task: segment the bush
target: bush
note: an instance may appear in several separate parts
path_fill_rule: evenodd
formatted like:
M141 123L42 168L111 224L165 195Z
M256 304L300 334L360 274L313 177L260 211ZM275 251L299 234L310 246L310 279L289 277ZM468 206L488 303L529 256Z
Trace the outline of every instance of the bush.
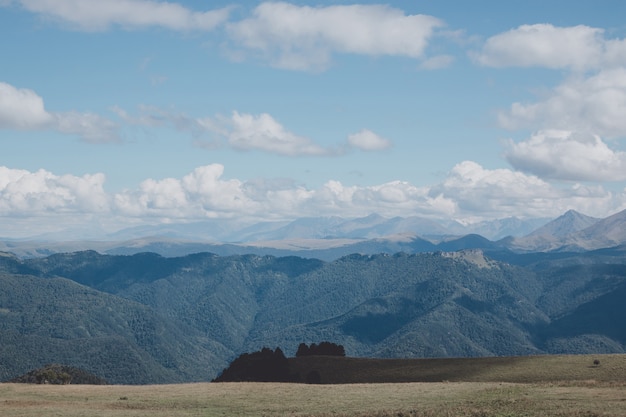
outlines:
M345 350L343 346L335 344L330 342L325 341L317 345L314 343L308 346L304 343L300 344L296 353L296 357L309 356L321 355L330 356L345 356Z
M56 364L49 364L41 368L33 370L26 374L11 380L8 382L17 383L46 384L83 384L102 385L107 383L105 380L79 368Z
M249 353L245 353L236 358L213 382L291 382L295 379L290 373L289 363L281 349L277 347L274 351L268 348L264 348L260 351Z

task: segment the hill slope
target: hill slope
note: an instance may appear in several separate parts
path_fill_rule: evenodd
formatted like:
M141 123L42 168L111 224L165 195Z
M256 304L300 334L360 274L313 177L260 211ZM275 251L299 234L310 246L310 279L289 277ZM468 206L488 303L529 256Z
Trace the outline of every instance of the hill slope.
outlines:
M5 380L49 363L62 363L82 368L113 383L156 383L198 380L205 380L211 373L210 364L217 370L224 361L218 358L219 350L205 341L196 330L175 321L167 320L145 305L94 290L63 278L44 279L30 276L0 274L0 371L0 380Z
M536 258L506 254L523 267L490 259L480 250L387 255L352 255L330 262L304 258L245 255L222 257L207 252L170 259L147 253L130 256L110 256L88 251L24 260L8 256L0 257L0 359L0 379L7 379L52 362L83 368L114 383L137 383L209 380L239 353L279 346L293 353L299 344L329 340L343 345L350 356L403 357L490 356L538 354L542 353L623 352L626 341L618 325L624 313L620 303L626 287L626 257L619 251L587 254L544 254ZM583 317L597 317L600 323L585 324Z

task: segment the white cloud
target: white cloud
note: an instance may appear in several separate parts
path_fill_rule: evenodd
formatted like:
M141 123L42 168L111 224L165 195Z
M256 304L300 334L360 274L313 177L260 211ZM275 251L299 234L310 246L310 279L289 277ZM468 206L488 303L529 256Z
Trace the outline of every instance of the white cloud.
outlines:
M445 68L450 66L454 62L455 58L450 55L438 55L425 60L418 67L425 70L433 70Z
M224 166L219 163L196 168L182 179L168 178L161 180L147 179L141 183L138 190L119 193L114 196L114 211L123 216L166 218L170 220L182 220L212 218L255 217L270 217L284 214L299 203L300 190L282 187L276 188L264 186L262 182L254 181L248 184L236 179L223 179Z
M19 0L22 6L29 11L56 20L67 23L76 29L88 31L98 31L105 30L114 25L118 25L125 28L139 28L155 26L178 31L184 31L199 30L204 31L213 29L226 20L229 16L230 8L221 9L202 12L194 12L177 3L143 0Z
M312 142L310 139L296 135L286 129L271 116L265 113L257 116L234 112L230 121L231 129L228 135L228 142L233 148L241 150L259 150L289 156L310 155L314 156L325 155L329 153L329 151Z
M517 143L510 140L505 156L514 168L537 175L543 178L574 181L621 181L626 180L626 152L613 151L597 135L579 134L568 131L558 131L552 130L539 132L527 140Z
M53 117L45 110L43 99L33 91L28 89L20 89L6 83L0 82L0 128L21 129L33 129L42 128L49 124L53 121Z
M100 212L108 210L108 198L103 189L105 178L104 174L85 175L81 177L70 175L59 176L44 170L34 172L12 169L0 166L0 212L3 216L12 215L19 217L37 215L52 216L58 213L69 212L81 213L86 212Z
M359 132L348 136L348 144L352 147L367 151L372 151L383 150L388 148L392 146L392 142L387 139L381 137L375 133L366 129L364 129Z
M490 37L485 43L481 51L472 55L479 64L495 67L543 67L557 69L561 68L576 69L600 68L605 60L604 54L605 44L603 37L603 30L582 25L571 27L558 27L548 24L536 24L534 25L523 25L515 29Z
M605 137L621 137L626 136L626 74L626 68L618 68L602 71L590 77L572 77L557 87L540 102L527 104L514 103L509 111L499 113L499 123L506 128L513 129L528 127L535 130L544 129L555 129L593 132Z
M258 179L245 182L237 179L224 178L225 167L220 164L201 166L181 178L146 179L135 189L108 194L104 190L104 174L97 174L80 176L66 175L59 176L44 170L33 172L0 167L0 214L4 219L0 228L0 236L10 231L23 235L26 231L14 231L15 221L37 234L53 225L57 230L68 225L76 227L90 227L94 224L123 226L159 222L195 221L210 218L229 218L261 220L282 220L308 216L331 215L355 217L376 213L386 216L423 216L434 218L473 221L514 216L527 217L556 217L572 207L589 215L604 216L626 206L626 193L613 194L598 186L592 187L576 184L560 189L536 176L505 169L489 170L474 162L466 161L454 166L440 183L427 187L419 187L404 181L394 181L378 185L364 186L345 185L332 179L313 190L288 181Z
M257 151L286 156L335 156L342 155L352 150L357 149L364 151L377 151L386 149L392 146L392 142L366 129L348 136L346 142L330 147L325 147L311 139L292 132L285 127L270 114L264 113L256 115L234 111L230 117L220 115L194 118L184 114L149 106L140 106L138 115L131 115L123 109L116 107L111 108L122 120L129 124L150 127L160 127L169 125L181 131L190 132L196 138L195 143L200 147L212 149L225 145L241 151Z
M601 217L626 204L626 193L615 195L599 186L584 186L576 183L569 187L559 188L533 175L528 175L521 172L504 169L489 170L472 161L465 161L456 165L448 174L445 180L431 189L431 193L439 194L457 204L456 219L480 220L510 217L556 217L569 209L574 208L584 213Z
M28 89L20 89L0 81L0 129L39 130L51 130L66 134L76 135L86 142L95 143L114 142L119 141L117 124L96 114L75 112L48 112L45 108L43 99L33 91Z
M59 132L67 134L72 134L80 137L83 141L91 143L97 143L118 142L120 139L117 132L118 128L117 124L108 119L92 113L65 112L54 114L56 123L56 128Z
M300 70L323 69L329 65L333 53L346 53L378 56L382 55L403 56L415 58L421 57L434 30L444 25L441 21L431 16L423 15L405 15L403 11L388 6L378 5L360 5L317 7L299 6L282 2L265 2L256 7L251 18L229 24L227 28L230 37L237 46L258 53L260 57L269 61L272 65L283 68ZM241 51L235 55L241 57Z

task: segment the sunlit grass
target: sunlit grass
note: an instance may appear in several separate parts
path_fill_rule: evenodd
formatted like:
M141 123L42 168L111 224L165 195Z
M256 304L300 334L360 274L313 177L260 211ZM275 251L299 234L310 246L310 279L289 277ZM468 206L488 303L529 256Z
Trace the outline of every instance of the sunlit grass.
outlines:
M334 364L333 373L328 369L321 369L334 379L343 371L348 378L364 377L366 370L373 381L378 378L402 380L421 375L431 381L442 376L453 378L450 382L440 379L435 382L375 383L320 385L277 383L202 383L171 385L128 386L0 384L0 417L64 416L71 417L101 417L255 416L415 417L466 416L478 417L553 416L567 417L626 416L626 355L565 355L467 360L455 359L412 362L372 360L366 368L364 361L348 359L344 368L339 368L336 361L326 362L326 366ZM323 361L312 361L309 365L321 366ZM592 363L597 357L599 365Z
M10 384L0 385L0 414L4 417L57 416L150 417L173 416L437 416L622 416L626 414L626 385L622 383L603 383L588 381L584 383L530 384L469 382L447 383L356 384L334 385L317 385L266 383L211 383L139 386L66 386Z

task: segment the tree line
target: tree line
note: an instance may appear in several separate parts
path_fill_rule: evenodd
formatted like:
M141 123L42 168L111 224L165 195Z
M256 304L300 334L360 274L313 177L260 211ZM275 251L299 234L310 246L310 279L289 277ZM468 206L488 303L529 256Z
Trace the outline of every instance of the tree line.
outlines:
M275 350L265 347L259 351L241 354L231 362L213 382L300 382L300 376L292 372L287 358L279 346ZM343 346L326 341L319 344L312 343L310 346L303 343L300 344L296 353L296 357L311 356L345 356L345 350ZM309 383L320 383L319 374L317 375L307 375L305 381Z

